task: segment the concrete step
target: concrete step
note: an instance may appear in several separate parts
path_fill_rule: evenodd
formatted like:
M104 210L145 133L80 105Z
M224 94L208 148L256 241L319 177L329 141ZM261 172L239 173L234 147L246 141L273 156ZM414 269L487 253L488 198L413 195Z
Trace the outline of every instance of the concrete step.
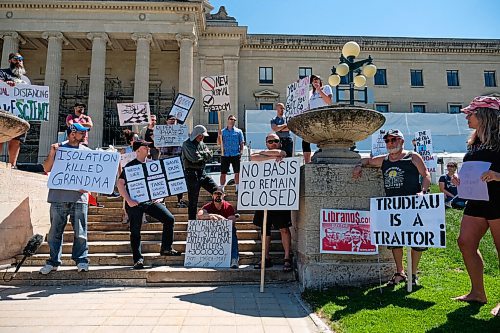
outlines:
M121 209L123 208L123 204L122 201L114 201L110 202L103 202L99 203L105 207L103 207L89 206L89 214L94 214L96 211L104 209L120 208ZM176 200L171 202L166 202L166 206L172 214L179 213L183 213L187 214L187 208L177 208L177 202ZM228 200L231 204L233 207L237 207L237 202L234 200ZM204 204L206 202L210 202L208 201L199 201L198 206L198 208L201 208Z
M97 231L124 231L129 230L129 224L124 224L120 221L98 222L88 222L87 226L88 232ZM141 230L144 231L162 231L162 224L158 222L150 222L142 225ZM236 230L257 230L260 229L251 222L236 222ZM186 231L187 229L188 222L180 222L176 221L174 225L174 231ZM68 231L73 231L72 226L69 222L64 230Z
M121 222L123 218L121 211L121 209L117 208L111 208L107 210L101 208L99 212L97 212L88 215L88 222ZM188 216L187 212L182 214L176 214L174 215L176 223L179 222L188 222ZM241 213L238 222L253 221L253 214ZM157 221L157 220L147 215L146 216L147 221Z

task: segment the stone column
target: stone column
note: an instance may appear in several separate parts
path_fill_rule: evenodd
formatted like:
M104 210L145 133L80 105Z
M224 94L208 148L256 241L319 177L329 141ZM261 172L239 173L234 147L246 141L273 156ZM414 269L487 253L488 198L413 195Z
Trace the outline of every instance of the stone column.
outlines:
M180 49L179 74L179 92L193 97L193 58L194 46L196 43L196 36L193 34L177 34L176 37ZM190 114L186 121L186 122L191 129L193 125L193 112L190 112Z
M134 83L134 102L147 102L149 99L149 79L150 57L150 45L152 41L152 35L149 33L132 33L132 39L137 43L136 58L135 74Z
M94 148L102 146L103 140L104 107L105 77L106 51L106 45L109 41L108 35L105 33L88 33L87 38L92 41L92 52L90 76L89 88L88 111L88 115L92 118L93 126L89 134L89 143L90 147Z
M5 68L8 67L8 57L10 53L18 52L19 48L19 43L21 42L23 44L27 42L16 32L12 31L10 32L0 32L0 36L3 40L3 44L1 64L1 68Z
M39 162L43 162L49 151L50 145L57 142L59 105L60 93L61 64L62 60L62 44L65 39L61 32L44 32L41 37L48 40L48 45L45 75L44 85L49 86L50 98L49 121L45 122L41 122L40 136L38 158Z
M231 109L230 113L225 113L225 119L223 123L225 125L227 118L229 114L233 114L239 119L243 120L244 116L243 114L239 115L238 98L238 65L239 57L224 57L224 73L228 76L230 97Z

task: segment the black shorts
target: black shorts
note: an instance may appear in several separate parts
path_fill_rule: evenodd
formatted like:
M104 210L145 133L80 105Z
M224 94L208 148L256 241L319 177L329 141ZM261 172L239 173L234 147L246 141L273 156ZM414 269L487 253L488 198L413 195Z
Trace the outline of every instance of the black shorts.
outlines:
M464 211L464 215L475 217L485 218L487 220L491 220L500 219L500 203L495 203L488 201L468 200Z
M284 137L286 138L280 138L281 144L281 150L284 150L286 153L286 157L292 157L293 153L293 142L292 138L288 137Z
M241 155L236 155L238 156L221 156L221 174L227 174L229 170L231 164L233 168L233 172L235 173L239 173L240 171L240 163Z
M267 212L267 224L266 235L269 236L271 235L271 229L277 229L288 228L292 226L291 219L291 211L287 210L275 210ZM264 211L255 211L253 219L253 224L258 226L262 228L263 223Z
M305 141L306 140L302 140L302 151L305 152L311 152L311 145L310 143Z
M428 250L428 248L422 247L411 247L411 249L418 252L422 252ZM404 247L400 246L387 246L387 249L391 250L396 249L401 249Z

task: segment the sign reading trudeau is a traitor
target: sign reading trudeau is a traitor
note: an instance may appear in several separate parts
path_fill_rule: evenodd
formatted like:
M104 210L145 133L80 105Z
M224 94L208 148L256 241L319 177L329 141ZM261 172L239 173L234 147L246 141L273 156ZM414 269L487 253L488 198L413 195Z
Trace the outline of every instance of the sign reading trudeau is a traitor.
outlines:
M279 162L272 160L260 162L242 162L240 172L240 181L238 195L238 210L299 210L299 204L300 163L300 158L293 158L286 158Z
M49 176L48 185L48 189L80 190L108 194L113 192L120 156L118 152L97 151L66 148L61 147L57 149L53 166Z
M12 87L3 82L0 82L0 108L21 118L26 120L45 121L49 121L49 86L41 86L20 84Z
M371 198L370 205L371 230L371 238L372 244L387 246L401 246L443 248L446 247L446 234L444 198L443 193L434 194L390 197Z

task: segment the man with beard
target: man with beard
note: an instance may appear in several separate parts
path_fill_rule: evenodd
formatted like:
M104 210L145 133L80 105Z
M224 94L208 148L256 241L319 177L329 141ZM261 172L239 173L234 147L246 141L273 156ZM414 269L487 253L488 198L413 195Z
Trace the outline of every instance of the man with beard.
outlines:
M50 256L45 265L39 270L40 274L46 275L53 271L56 271L61 264L62 242L63 233L69 216L72 224L74 234L72 254L72 258L76 263L78 272L87 272L89 268L87 236L88 196L88 192L84 191L55 189L50 189L47 200L50 204L50 221L51 225L47 239L50 251ZM53 166L56 154L59 147L74 149L91 150L82 144L86 133L89 129L79 124L73 124L67 128L68 141L64 144L56 143L52 145L49 153L43 164L44 172L50 172Z
M14 86L17 84L31 84L30 80L25 76L26 72L23 61L25 59L18 53L10 53L9 56L9 68L0 69L0 81L4 82L10 86ZM9 162L13 168L16 168L17 159L19 154L21 143L25 141L26 133L21 135L10 140L8 144ZM3 151L3 143L0 143L0 151Z
M85 114L86 105L83 103L77 102L74 106L74 113L67 116L66 121L66 125L69 126L75 123L78 123L90 129L92 128L93 124L91 117ZM88 147L88 132L86 132L86 135L83 144Z

